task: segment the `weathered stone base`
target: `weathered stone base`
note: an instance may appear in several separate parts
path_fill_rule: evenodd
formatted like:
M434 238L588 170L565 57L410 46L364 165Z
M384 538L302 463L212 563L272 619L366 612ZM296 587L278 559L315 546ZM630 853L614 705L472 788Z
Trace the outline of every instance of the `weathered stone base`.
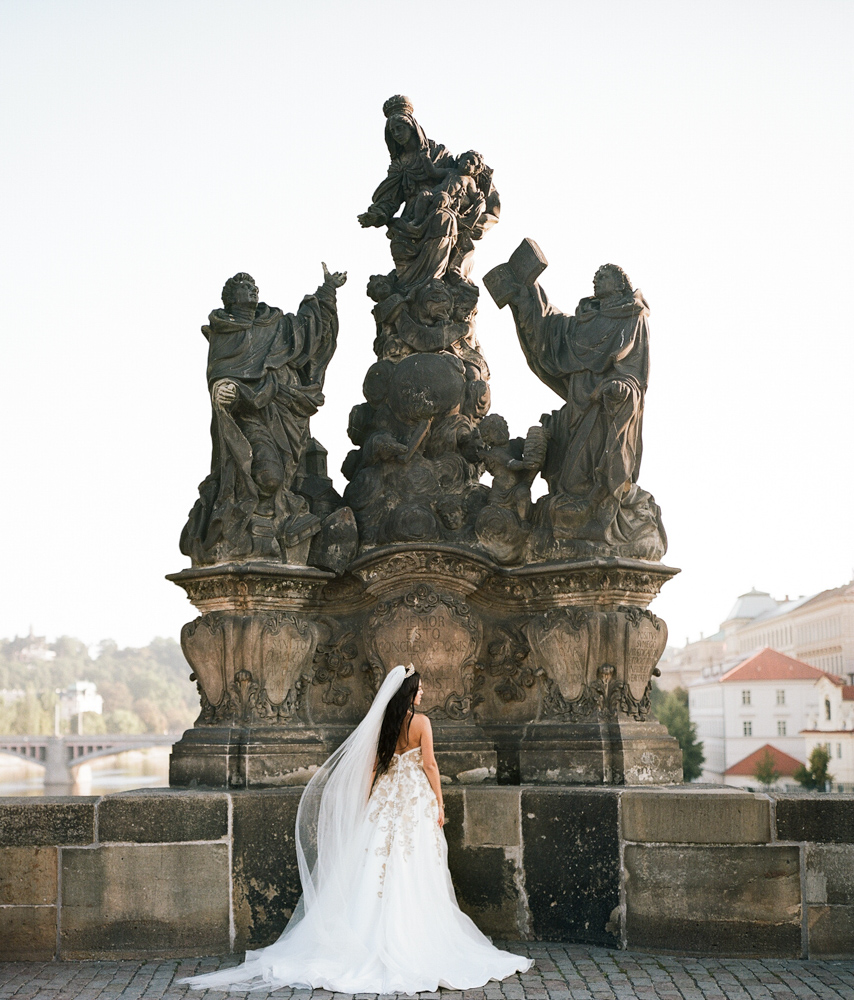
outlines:
M609 723L559 723L522 727L439 724L435 726L436 757L444 784L635 785L681 783L682 759L678 744L659 723L622 721ZM225 727L205 726L188 730L173 748L170 764L170 785L178 788L271 788L304 785L317 768L350 733L349 727L293 727L286 731L272 727Z
M341 577L312 568L255 562L191 569L172 575L202 615L182 629L182 647L200 691L201 711L195 727L175 747L170 780L175 787L252 788L301 784L364 716L384 676L395 664L413 662L425 681L422 708L433 720L443 777L452 783L639 784L681 782L681 758L676 743L649 717L649 684L667 640L667 626L645 608L675 571L658 563L608 557L504 568L460 546L425 543L387 546L362 554Z
M662 725L652 721L638 723L624 720L619 722L554 723L528 726L514 732L507 727L495 731L498 760L498 782L504 784L573 785L640 785L682 783L682 750Z
M640 950L710 955L854 958L854 796L764 796L732 790L684 786L669 788L485 786L459 784L446 788L448 858L460 905L486 933L505 939L560 940ZM7 799L0 801L0 960L105 959L218 954L271 944L282 931L300 895L293 832L301 788L220 792L149 790L97 798Z
M287 732L268 728L203 726L187 730L180 741L173 746L170 762L170 786L187 788L203 787L227 789L304 786L314 771L346 736L346 730L340 733L337 740L316 730L295 728Z
M253 727L237 728L205 726L186 731L180 741L174 745L170 761L170 785L179 788L220 788L224 789L275 788L305 785L319 765L341 744L351 731L350 727L327 726L315 729L293 727L286 732L272 727ZM496 783L498 756L494 744L473 726L437 726L439 749L436 754L443 782L465 784Z

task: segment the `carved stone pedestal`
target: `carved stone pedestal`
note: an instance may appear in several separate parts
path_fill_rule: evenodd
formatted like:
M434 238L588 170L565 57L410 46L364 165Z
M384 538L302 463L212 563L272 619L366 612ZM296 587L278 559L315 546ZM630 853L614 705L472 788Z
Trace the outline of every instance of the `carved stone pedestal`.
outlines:
M667 627L645 607L675 571L658 563L605 558L504 569L477 553L449 545L401 544L375 549L358 558L343 577L313 568L260 563L235 564L187 570L169 577L184 588L202 615L182 629L182 645L200 690L201 716L173 750L169 781L177 786L272 787L302 784L361 720L388 669L412 661L424 679L423 710L432 718L442 781L457 784L643 784L681 781L681 754L675 741L649 716L649 685L667 641Z
M509 727L494 730L498 758L497 767L498 782L502 784L595 785L635 785L679 782L682 776L682 755L678 744L659 723L652 721L638 722L621 720L612 722L542 723L515 732Z

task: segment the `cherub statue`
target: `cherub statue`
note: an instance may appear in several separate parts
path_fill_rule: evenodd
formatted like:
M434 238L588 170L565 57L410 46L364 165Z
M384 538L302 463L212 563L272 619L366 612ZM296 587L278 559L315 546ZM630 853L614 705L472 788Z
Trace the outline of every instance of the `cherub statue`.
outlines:
M494 477L488 503L514 511L522 522L529 522L532 511L531 486L545 458L546 448L546 434L541 426L530 427L524 442L520 437L510 441L508 425L503 417L497 414L492 414L483 418L479 426L479 431L482 445L479 451L479 456L486 469Z
M441 187L450 197L450 203L457 216L457 239L448 263L448 272L451 276L467 279L473 265L474 241L479 240L498 220L499 206L497 194L492 183L492 170L485 164L482 155L472 149L458 156L454 169L449 169Z

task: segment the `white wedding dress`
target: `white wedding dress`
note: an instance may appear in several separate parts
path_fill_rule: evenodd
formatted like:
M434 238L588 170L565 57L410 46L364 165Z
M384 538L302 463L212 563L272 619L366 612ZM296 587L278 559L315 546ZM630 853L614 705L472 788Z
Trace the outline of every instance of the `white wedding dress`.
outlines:
M404 668L398 665L387 676L364 721L312 779L302 796L297 821L297 848L303 895L287 927L277 942L259 951L248 951L243 965L184 980L196 988L269 989L286 986L304 986L346 993L415 993L444 987L461 990L481 987L491 979L501 979L531 967L531 960L497 949L458 907L447 864L447 845L438 821L438 803L423 770L420 746L395 756L387 773L370 789L380 725L387 703L403 681Z

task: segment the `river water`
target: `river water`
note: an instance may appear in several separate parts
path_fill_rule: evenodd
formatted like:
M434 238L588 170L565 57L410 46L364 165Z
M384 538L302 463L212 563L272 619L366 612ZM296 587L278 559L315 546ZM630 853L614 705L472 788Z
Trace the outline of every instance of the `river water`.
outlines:
M102 795L139 788L168 786L168 768L170 749L167 745L127 751L108 758L98 759L79 767L75 784L70 791L62 794L87 795ZM44 796L44 771L42 767L17 760L9 754L0 754L0 796Z

